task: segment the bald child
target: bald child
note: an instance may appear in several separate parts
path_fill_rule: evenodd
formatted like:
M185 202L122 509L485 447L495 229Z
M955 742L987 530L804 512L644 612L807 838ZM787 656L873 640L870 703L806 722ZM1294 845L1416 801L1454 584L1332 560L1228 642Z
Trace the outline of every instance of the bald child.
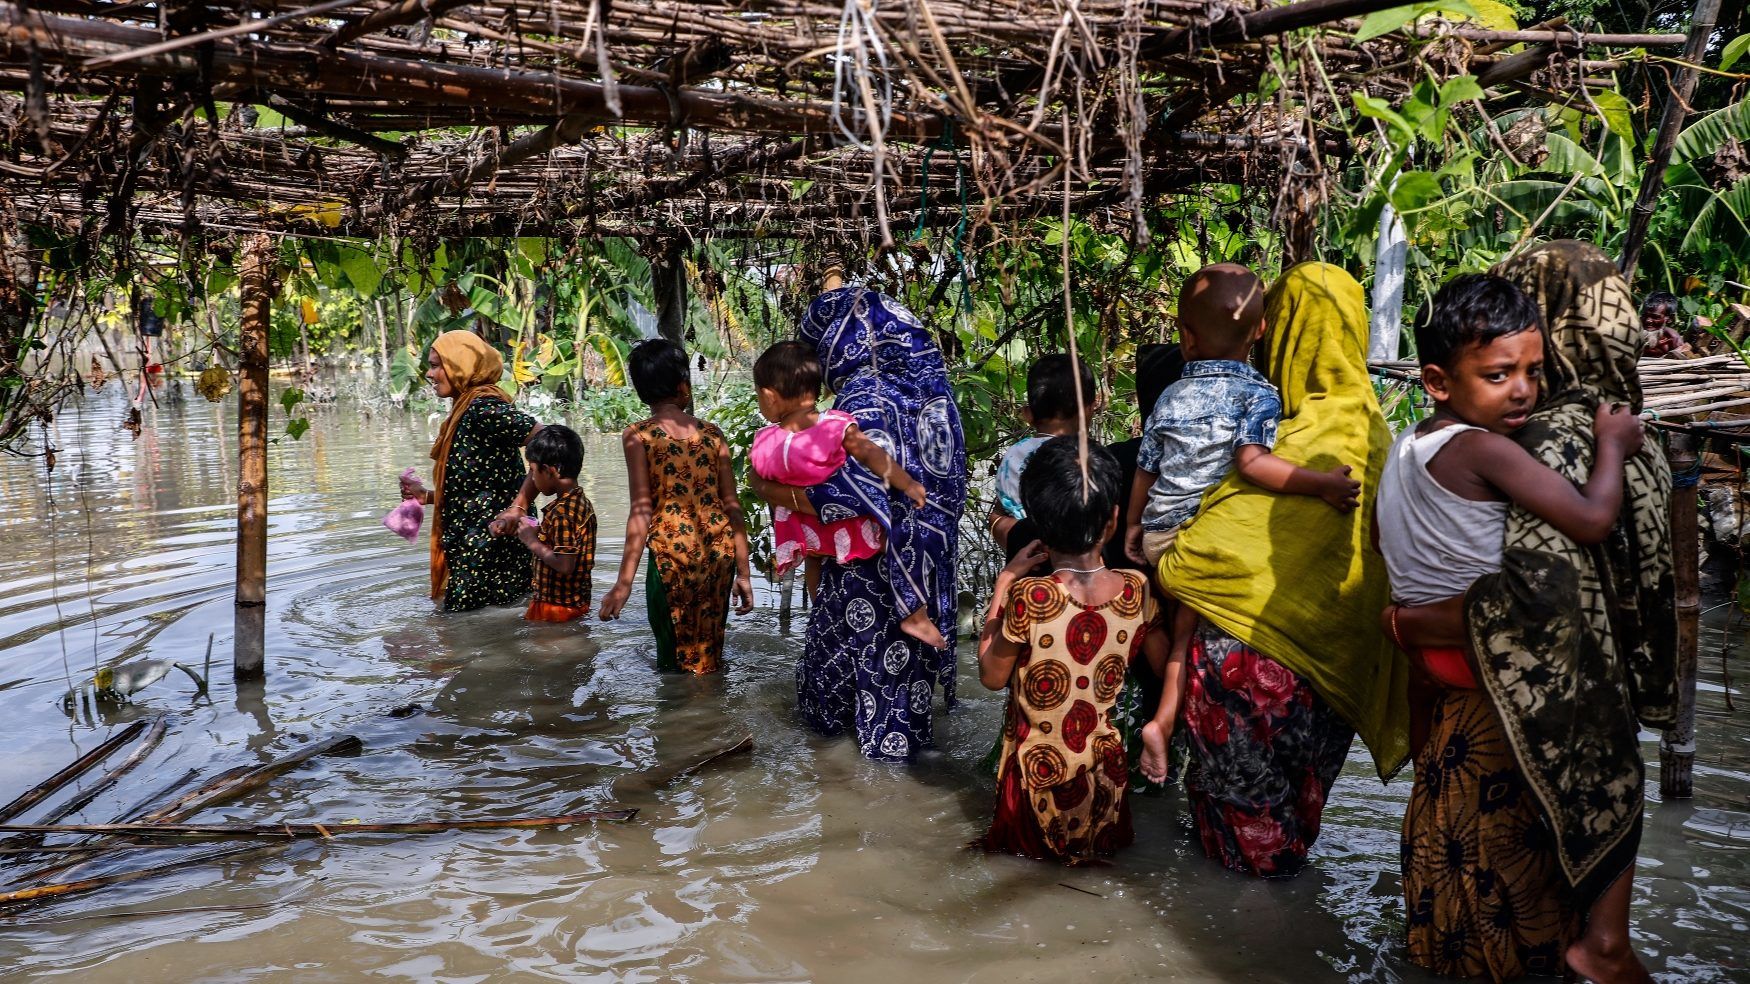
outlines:
M1186 281L1179 298L1181 345L1186 362L1181 379L1166 389L1147 415L1127 512L1126 548L1131 558L1157 574L1160 559L1196 513L1204 493L1234 470L1250 483L1270 492L1320 497L1340 512L1356 508L1360 485L1351 479L1349 465L1322 472L1293 465L1271 453L1283 409L1279 393L1247 360L1253 346L1266 332L1263 283L1250 270L1232 263L1205 267ZM1145 726L1142 769L1154 782L1166 776L1166 744L1173 722L1156 719ZM1173 617L1172 659L1183 660L1197 617L1186 608Z

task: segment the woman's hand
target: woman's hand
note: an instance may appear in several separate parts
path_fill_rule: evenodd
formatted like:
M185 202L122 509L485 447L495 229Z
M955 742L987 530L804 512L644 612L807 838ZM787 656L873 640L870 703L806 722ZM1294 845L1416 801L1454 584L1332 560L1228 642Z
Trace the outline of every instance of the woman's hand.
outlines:
M631 588L629 584L617 582L604 598L599 609L599 619L603 621L611 621L617 619L621 613L629 596Z
M517 529L526 515L526 510L518 506L513 505L502 512L489 524L488 529L493 535L502 536L517 534Z
M539 527L522 521L517 526L515 533L516 538L527 547L539 542Z
M404 477L399 481L401 497L403 500L410 499L418 499L422 504L428 502L429 491L418 478L409 479Z
M736 614L746 615L754 610L754 598L751 583L751 579L748 575L742 574L736 576L733 583L732 596L736 602Z
M1046 561L1048 555L1040 540L1034 540L1018 551L1000 573L1012 579L1028 575Z

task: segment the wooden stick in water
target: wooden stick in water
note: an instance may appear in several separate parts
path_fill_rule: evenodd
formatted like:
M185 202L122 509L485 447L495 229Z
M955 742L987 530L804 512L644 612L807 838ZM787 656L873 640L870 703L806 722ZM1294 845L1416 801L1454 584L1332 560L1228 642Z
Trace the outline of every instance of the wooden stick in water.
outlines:
M72 763L4 806L0 808L0 822L21 814L45 799L54 792L95 766L112 753L135 738L147 725L146 720L138 720L79 757Z
M724 758L752 751L754 744L750 734L732 743L709 753L702 758L685 765L663 767L629 777L632 783L628 791L641 792L652 792Z
M261 787L272 779L318 755L334 753L353 753L363 746L356 737L344 735L309 744L290 754L258 767L241 767L229 770L169 804L144 815L139 822L151 824L180 822L199 811L236 798ZM58 875L76 873L89 861L97 858L114 848L126 848L126 842L101 840L91 845L91 853L74 856L24 876L23 881L38 881Z
M58 823L86 806L123 776L143 762L161 742L167 730L167 718L160 716L154 720L140 743L120 765L108 772L96 782L65 804L50 812L41 822L48 824Z
M206 852L179 859L151 868L123 872L80 880L49 884L0 894L0 907L13 906L65 896L111 885L153 877L200 864L251 854L264 854L283 852L288 845L249 845Z
M290 754L258 767L245 769L239 774L226 773L215 780L142 818L143 823L177 822L211 806L232 800L260 788L273 779L315 757L330 754L352 754L362 750L362 743L354 736L342 735L309 744Z
M263 839L329 839L340 836L366 834L414 834L437 833L457 830L534 828L598 822L630 821L639 812L634 808L617 808L609 810L560 815L548 817L367 823L174 824L170 823L83 824L65 825L0 825L0 829L41 834L90 833L146 838L150 840L236 838Z

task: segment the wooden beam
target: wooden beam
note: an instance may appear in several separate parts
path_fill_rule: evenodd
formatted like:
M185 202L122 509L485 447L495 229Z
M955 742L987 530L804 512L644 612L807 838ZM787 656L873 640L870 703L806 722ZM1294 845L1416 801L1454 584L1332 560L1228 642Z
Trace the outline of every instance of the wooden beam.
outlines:
M1693 765L1696 747L1696 692L1700 620L1698 491L1695 481L1698 436L1674 432L1668 436L1668 457L1675 477L1670 503L1669 537L1671 541L1677 633L1675 684L1677 691L1677 714L1675 723L1660 736L1660 795L1663 800L1692 798L1693 794Z
M1688 112L1697 77L1696 67L1702 62L1721 7L1721 0L1697 0L1682 60L1688 64L1678 70L1673 88L1665 104L1659 130L1631 216L1618 268L1632 285L1641 252L1657 200L1664 186L1664 175Z
M321 41L324 47L333 48L388 28L415 23L428 17L434 20L447 11L463 6L472 0L399 0L367 15L363 18L336 31Z
M298 105L278 95L266 98L267 105L287 118L318 134L356 144L383 156L401 160L406 158L408 151L404 145L333 120L313 109Z
M425 61L286 43L226 39L211 43L208 79L215 83L236 83L298 99L314 96L352 96L402 102L410 111L429 106L465 108L498 107L559 120L574 113L610 120L602 85L555 73ZM621 123L666 127L680 124L703 128L787 135L830 132L829 107L715 90L687 89L672 93L658 87L618 85ZM76 82L80 65L88 60L157 44L161 34L101 21L44 14L10 2L0 2L0 58L22 60L37 51L46 66L65 67ZM132 59L109 67L112 74L197 79L204 70L197 52L178 50ZM925 143L940 137L942 123L937 116L896 113L886 138L894 142Z
M1143 44L1140 54L1144 59L1165 55L1194 53L1198 49L1251 40L1367 14L1401 5L1401 0L1300 0L1300 2L1262 9L1236 17L1227 14L1213 23L1178 29ZM1215 9L1225 11L1226 7L1216 5Z

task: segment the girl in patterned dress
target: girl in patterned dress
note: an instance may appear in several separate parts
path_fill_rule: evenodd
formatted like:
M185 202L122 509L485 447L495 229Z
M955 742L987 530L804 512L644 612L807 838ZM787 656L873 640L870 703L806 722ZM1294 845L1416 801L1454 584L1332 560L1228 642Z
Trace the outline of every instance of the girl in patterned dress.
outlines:
M1131 661L1141 653L1166 682L1161 699L1167 722L1175 717L1183 678L1183 661L1168 665L1168 645L1143 573L1109 570L1101 561L1101 551L1119 527L1120 477L1117 461L1098 446L1088 448L1085 468L1076 437L1062 436L1041 445L1023 471L1021 490L1027 516L1037 518L1041 539L1021 550L999 575L979 644L980 679L989 690L1008 688L995 811L989 831L976 843L985 850L1077 865L1112 854L1134 840L1127 800L1128 764L1123 739L1110 718ZM1048 574L1025 576L1044 560Z
M652 411L650 417L627 428L622 435L631 503L619 576L601 604L600 619L613 620L620 614L630 593L640 558L647 550L646 591L649 618L657 642L658 668L700 674L716 672L720 667L728 604L732 591L742 615L753 608L748 542L726 442L719 428L693 416L688 356L678 344L657 338L638 345L631 354L629 368L635 390Z

